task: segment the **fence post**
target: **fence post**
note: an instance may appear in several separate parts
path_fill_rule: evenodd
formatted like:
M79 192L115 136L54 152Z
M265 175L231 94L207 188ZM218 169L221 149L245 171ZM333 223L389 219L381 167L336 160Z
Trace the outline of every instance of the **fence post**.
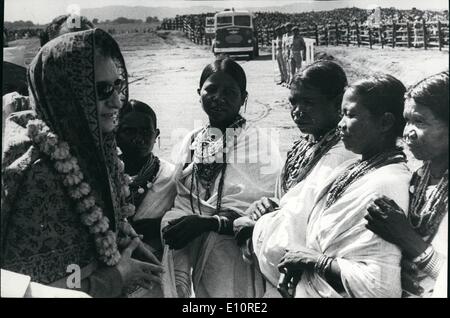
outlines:
M383 26L381 23L379 26L379 36L382 49L384 48L384 41L383 30Z
M335 45L338 46L339 44L339 32L338 25L339 24L335 23Z
M373 28L369 27L369 46L371 50L372 48L372 29Z
M359 26L357 22L355 22L356 27L357 43L357 44L359 48L361 44L360 39L360 33Z
M395 22L393 22L392 27L392 47L395 48L396 40L396 26Z
M441 52L442 48L442 40L441 27L441 23L442 22L438 21L438 41L439 49Z
M347 21L347 37L346 41L347 39L346 43L347 41L346 46L348 47L350 43L350 39L351 31L350 23Z
M406 22L407 34L407 47L410 48L411 46L411 27L409 22Z
M315 28L314 32L315 30L316 45L319 46L320 44L319 39L319 35L318 26L319 25L315 24Z
M423 31L423 35L424 49L427 50L427 29L426 24L424 19L422 19Z

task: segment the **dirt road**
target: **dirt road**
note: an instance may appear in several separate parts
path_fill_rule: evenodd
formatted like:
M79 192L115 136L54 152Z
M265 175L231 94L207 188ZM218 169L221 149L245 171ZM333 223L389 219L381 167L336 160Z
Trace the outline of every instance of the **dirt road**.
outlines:
M178 31L159 31L154 37L144 34L115 36L122 48L130 75L130 96L148 103L153 106L157 114L161 131L161 149L154 149L162 158L168 158L175 143L190 130L207 120L201 108L197 91L200 75L204 66L213 60L213 55L208 47L193 44ZM388 72L399 78L408 86L426 76L448 68L448 52L428 51L409 49L379 49L335 47L319 47L317 51L333 55L344 68L351 82L371 72ZM263 50L259 59L249 61L245 58L237 58L247 75L249 97L245 117L251 122L256 123L261 127L275 128L279 134L280 152L285 153L300 133L292 124L289 113L288 97L288 89L275 85L274 68L270 50Z
M197 92L200 77L203 67L212 61L214 57L208 47L195 45L177 32L158 33L163 36L162 41L156 40L144 49L138 49L125 38L119 38L130 75L130 97L144 101L153 106L157 114L161 131L161 146L160 155L167 158L178 138L199 125L206 122L207 118L202 111ZM250 122L257 122L262 127L271 127L275 125L283 131L292 126L287 106L287 89L276 85L274 81L274 75L270 52L264 53L258 60L249 61L245 58L236 58L247 74L249 96L245 116ZM283 133L290 136L293 134L287 132Z

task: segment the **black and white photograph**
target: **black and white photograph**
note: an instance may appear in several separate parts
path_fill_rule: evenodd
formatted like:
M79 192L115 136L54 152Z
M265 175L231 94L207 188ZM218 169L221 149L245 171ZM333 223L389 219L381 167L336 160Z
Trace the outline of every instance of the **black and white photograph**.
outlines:
M267 312L272 298L315 298L448 298L449 46L449 0L149 0L4 0L3 27L1 201L1 298L183 298L182 304L171 307L179 313ZM217 298L230 300L222 306L207 302Z

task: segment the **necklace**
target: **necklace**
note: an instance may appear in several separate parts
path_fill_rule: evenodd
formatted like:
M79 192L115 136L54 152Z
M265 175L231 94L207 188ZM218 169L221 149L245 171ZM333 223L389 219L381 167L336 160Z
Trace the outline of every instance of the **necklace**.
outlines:
M429 241L433 238L443 218L448 210L448 169L444 174L427 199L426 191L431 179L431 167L430 162L426 162L423 167L417 170L412 177L410 191L410 208L408 217L413 228L423 237L430 236Z
M333 129L327 133L317 141L310 141L310 135L295 142L293 148L288 152L286 161L283 172L282 183L282 188L285 193L292 187L304 179L325 153L329 151L333 146L339 142L340 136L338 129Z
M218 196L217 200L216 211L220 211L224 179L227 163L226 155L230 150L237 142L237 138L241 133L246 120L242 117L238 115L235 121L226 130L225 134L219 138L210 132L211 125L206 126L196 137L190 148L193 152L194 164L191 178L190 197L191 208L194 214L195 212L192 195L195 181L196 187L196 193L199 212L201 215L200 194L200 182L206 191L205 200L210 199L212 188L217 177L221 172L221 176L218 188Z
M406 162L406 157L401 148L396 148L396 149L380 153L366 160L360 160L348 167L349 168L336 178L331 187L326 200L326 208L328 208L338 200L344 193L349 186L356 181L368 173L372 171L387 165L402 162Z

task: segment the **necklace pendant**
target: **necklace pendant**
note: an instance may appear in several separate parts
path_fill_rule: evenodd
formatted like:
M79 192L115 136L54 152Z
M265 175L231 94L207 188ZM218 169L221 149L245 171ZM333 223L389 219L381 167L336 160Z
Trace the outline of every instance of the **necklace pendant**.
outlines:
M145 191L141 186L140 188L139 186L138 191L139 194L143 194Z

